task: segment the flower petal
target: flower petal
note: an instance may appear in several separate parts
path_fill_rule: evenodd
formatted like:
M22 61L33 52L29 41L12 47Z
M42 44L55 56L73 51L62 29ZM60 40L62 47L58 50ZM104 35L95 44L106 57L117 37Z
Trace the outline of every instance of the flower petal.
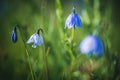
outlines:
M74 20L72 22L72 14L70 14L66 20L66 25L68 28L72 28L73 26L74 23L75 25Z
M11 37L13 43L16 43L17 41L17 32L13 30Z
M86 37L81 43L79 47L80 51L85 54L87 54L91 53L95 55L95 56L99 56L102 55L103 51L104 53L104 48L102 40L98 37L94 35L90 35Z
M36 48L38 46L42 45L44 43L43 40L42 36L38 35L40 34L34 33L36 34L33 34L27 42L28 44L31 43L35 43L31 46L34 48Z
M66 24L65 22L66 27L71 28L76 26L81 27L82 25L80 17L79 18L78 14L75 13L71 13L66 20Z
M34 38L35 34L33 34L29 39L27 42L27 44L34 42Z
M37 33L34 37L34 44L37 45L42 45L43 43L43 39L41 35L40 37Z
M35 48L38 46L34 44L33 43L32 47Z
M75 13L76 19L75 18L76 26L80 27L79 28L83 25L82 24L80 17L76 14Z

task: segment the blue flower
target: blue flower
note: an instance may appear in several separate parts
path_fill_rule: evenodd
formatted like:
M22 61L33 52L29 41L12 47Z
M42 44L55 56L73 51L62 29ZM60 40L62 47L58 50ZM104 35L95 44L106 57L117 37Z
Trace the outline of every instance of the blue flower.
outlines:
M102 55L104 51L104 47L103 42L98 36L94 35L90 35L88 36L83 40L79 46L80 51L83 53L89 55L87 56L91 56L93 54L98 57Z
M34 43L32 46L33 48L37 48L35 47L42 45L44 43L43 38L40 34L39 36L39 29L38 32L32 35L27 42L27 44Z
M16 43L18 39L17 35L16 26L15 26L12 32L11 38L13 43Z
M79 28L83 25L82 24L81 20L78 14L76 12L75 14L75 9L73 7L73 12L68 16L65 23L65 27L68 27L69 29L73 27L75 28L77 25Z

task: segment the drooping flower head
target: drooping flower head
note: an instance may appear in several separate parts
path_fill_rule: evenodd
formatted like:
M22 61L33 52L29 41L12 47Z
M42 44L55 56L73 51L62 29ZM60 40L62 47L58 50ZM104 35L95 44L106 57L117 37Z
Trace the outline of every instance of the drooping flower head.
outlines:
M16 43L18 39L17 34L17 28L16 27L18 26L15 25L12 32L11 38L13 43Z
M94 35L90 35L88 36L83 40L79 46L80 51L84 54L87 54L89 56L94 55L98 57L102 55L104 51L104 46L103 42L98 36Z
M42 29L38 29L38 31L32 35L31 36L27 42L27 44L34 43L32 46L33 48L37 48L35 47L42 45L44 43L43 38L40 34L39 36L40 32L41 30L42 32Z
M82 24L81 20L79 16L75 11L75 8L73 8L73 12L68 16L65 23L65 27L67 27L69 29L73 27L75 28L77 25L79 28L83 25Z

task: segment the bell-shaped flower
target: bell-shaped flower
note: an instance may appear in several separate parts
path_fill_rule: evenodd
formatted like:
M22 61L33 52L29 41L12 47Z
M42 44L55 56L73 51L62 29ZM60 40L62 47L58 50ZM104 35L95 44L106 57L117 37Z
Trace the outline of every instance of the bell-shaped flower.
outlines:
M16 43L18 39L17 34L16 26L15 26L12 32L11 39L13 43Z
M42 45L44 43L43 38L40 34L39 36L39 29L38 32L32 35L27 42L27 44L34 43L32 46L33 48L37 48L35 47Z
M75 8L73 8L73 12L68 16L65 23L65 27L67 27L69 29L73 27L74 27L74 30L77 25L79 28L83 25L82 24L81 20L79 16L75 11Z
M88 36L83 40L79 46L80 51L84 54L87 54L89 56L94 55L98 57L102 55L104 51L104 46L103 42L98 36L94 35L90 35Z

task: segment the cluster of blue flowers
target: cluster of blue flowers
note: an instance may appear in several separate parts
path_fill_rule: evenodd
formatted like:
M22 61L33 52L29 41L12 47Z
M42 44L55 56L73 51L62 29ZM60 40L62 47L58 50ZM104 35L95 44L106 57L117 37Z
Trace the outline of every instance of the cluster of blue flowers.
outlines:
M43 29L38 29L38 31L32 35L31 36L26 43L28 44L33 43L35 43L31 46L34 48L36 48L38 46L42 45L44 43L43 38L40 34L40 31L44 32L41 30ZM11 38L13 43L16 43L18 39L17 38L17 32L16 28L17 30L17 25L15 25L14 29L13 29Z
M92 54L98 57L102 55L104 51L104 47L103 42L97 35L89 35L80 43L79 48L79 50L84 54L88 55L90 57ZM74 28L74 30L77 25L79 28L83 25L82 24L81 20L79 16L75 11L75 8L73 8L73 12L70 14L66 20L65 27L69 28L67 29Z
M96 35L89 35L80 43L79 48L79 50L84 54L88 54L86 55L91 56L93 54L96 56L101 56L103 54L104 50L103 41ZM65 27L69 28L67 29L74 28L75 30L76 26L80 28L82 27L82 23L80 18L78 14L75 12L75 8L74 7L72 13L68 16L65 23ZM37 48L35 47L42 45L44 43L43 38L40 34L40 31L42 31L42 29L38 29L38 31L32 35L31 36L27 42L27 44L34 43L32 46L33 48ZM12 39L13 43L16 43L17 41L17 29L16 31L17 27L18 26L15 26L12 32Z

